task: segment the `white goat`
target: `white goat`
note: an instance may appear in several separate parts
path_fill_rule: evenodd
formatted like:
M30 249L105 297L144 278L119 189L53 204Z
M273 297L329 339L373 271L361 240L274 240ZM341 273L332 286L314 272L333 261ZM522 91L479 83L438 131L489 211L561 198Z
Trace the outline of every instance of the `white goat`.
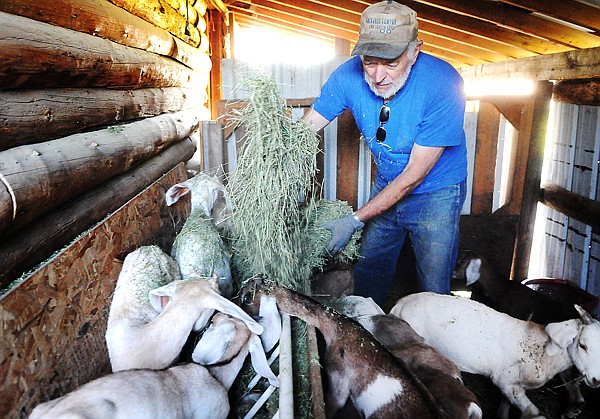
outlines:
M215 309L242 319L253 332L259 334L264 329L236 305L217 293L206 278L173 281L147 293L145 282L139 289L140 277L147 278L148 267L156 264L161 265L169 256L149 257L142 252L134 251L125 258L123 269L118 279L109 314L106 335L108 350L113 371L138 368L161 369L170 366L177 358L191 331L201 329L206 326ZM145 302L149 293L150 305Z
M128 419L132 418L227 419L230 408L228 397L228 391L240 370L248 353L251 353L253 367L258 373L268 378L271 384L277 386L279 382L270 369L258 338L240 320L218 313L196 347L193 355L208 366L192 363L173 367L163 370L149 370L143 369L122 371L99 378L60 398L39 405L31 412L30 419L44 418L48 419L65 417L80 418Z
M169 206L175 203L184 195L191 193L192 202L190 215L179 233L176 237L170 255L177 261L183 279L199 275L201 276L210 277L214 274L218 277L218 290L224 296L230 299L233 295L233 281L230 266L230 256L216 226L221 221L211 218L213 207L219 198L219 194L225 194L225 188L217 179L200 172L190 180L171 186L166 193L166 201Z
M322 364L329 380L329 389L326 396L327 417L332 417L350 398L361 415L366 418L421 418L450 417L441 410L430 393L401 360L397 359L388 351L368 332L355 321L346 317L308 297L280 286L263 286L257 281L247 285L242 294L241 303L248 312L254 315L258 313L258 304L264 303L264 296L275 300L279 310L301 319L319 329L325 340L325 350L322 360ZM276 311L270 315L279 316Z
M594 388L600 386L600 323L578 306L581 319L549 324L545 327L535 323L522 321L496 311L478 302L464 298L426 292L409 295L399 300L389 313L407 321L416 332L424 338L426 343L437 349L455 363L463 371L488 376L510 402L516 405L522 412L522 417L535 417L539 415L539 410L526 395L525 390L540 387L557 374L573 365L583 374L586 384ZM501 413L508 414L507 409Z

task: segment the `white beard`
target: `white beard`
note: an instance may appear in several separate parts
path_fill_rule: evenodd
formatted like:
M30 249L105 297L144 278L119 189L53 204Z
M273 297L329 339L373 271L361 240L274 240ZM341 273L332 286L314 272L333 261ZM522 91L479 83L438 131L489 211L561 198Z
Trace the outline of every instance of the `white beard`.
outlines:
M375 95L383 98L384 99L388 99L396 95L399 90L404 86L409 76L412 66L410 64L400 78L396 80L388 90L383 93L378 90L375 85L373 80L367 76L366 72L364 72L364 78L368 85Z

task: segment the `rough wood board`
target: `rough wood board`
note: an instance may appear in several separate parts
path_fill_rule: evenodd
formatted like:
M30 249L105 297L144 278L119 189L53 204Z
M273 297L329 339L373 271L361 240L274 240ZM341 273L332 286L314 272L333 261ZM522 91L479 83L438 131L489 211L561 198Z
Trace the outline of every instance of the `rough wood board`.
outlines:
M20 285L0 299L0 401L0 417L26 417L36 404L59 396L109 371L108 357L104 338L107 316L113 290L125 255L141 245L157 243L168 251L176 233L189 213L189 198L172 207L165 207L164 194L169 186L186 178L183 162L150 186L35 272Z

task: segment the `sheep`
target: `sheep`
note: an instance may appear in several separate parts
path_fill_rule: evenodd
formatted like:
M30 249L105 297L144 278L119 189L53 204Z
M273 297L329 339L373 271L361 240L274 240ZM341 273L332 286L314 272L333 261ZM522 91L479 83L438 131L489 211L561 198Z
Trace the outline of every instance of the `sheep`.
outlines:
M301 319L317 328L324 337L325 347L322 364L329 380L329 388L326 394L326 404L327 416L331 417L344 406L349 397L364 418L416 418L449 417L437 405L430 393L401 360L397 359L378 342L374 337L355 321L344 316L306 296L281 286L265 286L258 280L246 285L242 293L240 305L251 314L256 314L258 310L257 305L265 295L275 299L279 310Z
M244 320L252 332L258 334L262 333L263 328L236 305L214 291L210 284L215 283L215 279L197 278L186 280L178 279L178 271L174 262L158 248L154 247L149 250L145 247L128 254L124 261L123 268L117 280L117 284L109 312L105 337L113 372L137 368L162 369L171 365L177 358L191 331L202 329L207 323L215 309ZM148 292L148 288L163 281L164 276L166 284Z
M536 291L517 281L513 281L499 274L487 260L473 251L461 251L454 276L458 279L464 279L466 284L472 290L471 299L478 301L496 310L507 314L518 319L544 324L559 322L580 317L574 305L553 299L541 293ZM569 402L565 412L566 416L573 416L578 414L585 401L580 390L580 383L576 379L578 372L574 366L567 370L558 373L568 394Z
M539 410L526 395L525 390L540 387L557 374L574 365L582 374L587 385L593 388L600 387L600 323L577 305L581 319L575 319L549 324L545 326L517 319L472 300L461 297L424 292L401 297L389 313L407 321L414 330L425 339L425 343L435 348L451 360L463 371L488 376L509 401L520 409L523 417L534 417L539 415ZM508 410L503 408L501 412L506 418Z
M211 219L211 215L220 193L225 194L225 188L217 179L200 172L190 180L171 186L166 193L166 201L169 206L174 204L184 195L191 193L192 204L190 214L174 241L171 251L171 255L177 262L183 279L198 275L209 277L216 273L218 279L218 291L227 298L232 298L234 291L230 263L230 255L216 227L220 220Z
M69 417L85 418L89 417L122 419L137 418L189 418L202 419L227 418L230 410L228 392L243 364L248 352L251 352L252 363L256 371L269 379L271 385L278 386L278 381L269 368L259 340L242 321L218 312L213 318L211 325L197 344L193 355L199 362L175 366L164 370L138 369L118 372L99 378L60 398L36 406L30 415L30 419Z
M424 343L424 339L415 332L407 322L392 315L378 314L374 315L364 315L354 318L396 357L403 360L419 379L429 390L440 406L453 418L467 418L471 419L482 418L482 411L476 396L462 383L460 371L455 364L435 349Z

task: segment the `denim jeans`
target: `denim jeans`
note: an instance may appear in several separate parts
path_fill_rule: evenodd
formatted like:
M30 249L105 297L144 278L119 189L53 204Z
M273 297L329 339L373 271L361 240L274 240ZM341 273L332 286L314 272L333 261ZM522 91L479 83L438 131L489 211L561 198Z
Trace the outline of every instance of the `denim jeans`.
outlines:
M428 193L408 195L385 212L373 218L367 222L363 232L359 258L354 268L355 294L371 298L382 307L388 295L390 287L395 275L398 258L406 236L410 237L415 253L418 285L422 291L430 291L446 294L450 294L450 283L456 262L458 251L460 213L465 199L467 182L463 182ZM371 194L371 198L384 188L375 181Z

